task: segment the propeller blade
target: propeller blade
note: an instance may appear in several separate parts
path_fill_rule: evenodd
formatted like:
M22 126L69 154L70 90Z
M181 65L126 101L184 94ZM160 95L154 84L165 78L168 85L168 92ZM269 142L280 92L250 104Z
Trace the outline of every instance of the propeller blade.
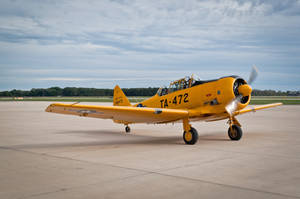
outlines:
M238 104L241 100L242 99L242 95L238 95L235 99L230 102L225 108L227 112L231 117L236 110L237 110Z
M258 70L256 66L254 65L253 65L250 76L248 81L249 82L247 83L251 85L253 81L257 78L258 74Z

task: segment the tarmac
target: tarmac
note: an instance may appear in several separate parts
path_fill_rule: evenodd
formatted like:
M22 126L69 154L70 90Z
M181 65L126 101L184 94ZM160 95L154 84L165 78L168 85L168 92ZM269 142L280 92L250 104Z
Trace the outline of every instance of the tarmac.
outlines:
M143 124L131 125L131 134L126 134L122 125L114 123L110 120L106 120L48 113L43 111L51 102L0 102L0 199L35 199L98 198L195 198L300 198L300 106L282 106L243 115L237 117L242 126L244 134L240 141L230 141L227 135L228 126L225 121L191 123L198 131L200 140L194 145L185 145L182 136L182 127L181 123L164 125L151 125ZM81 103L85 104L101 104L109 105L112 103Z

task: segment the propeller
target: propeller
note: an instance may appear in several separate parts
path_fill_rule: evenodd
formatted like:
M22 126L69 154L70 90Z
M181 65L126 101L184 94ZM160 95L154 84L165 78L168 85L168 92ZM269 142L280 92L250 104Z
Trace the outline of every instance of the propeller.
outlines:
M251 85L257 77L258 75L258 71L256 66L254 65L252 68L247 84L243 84L235 83L234 87L234 91L237 96L236 97L236 98L231 101L225 108L227 112L231 117L236 110L237 110L238 104L242 99L243 97L249 95L247 94L251 94L252 88L248 85Z
M257 78L258 74L258 70L256 66L254 65L253 65L250 76L247 83L250 85L251 85L253 81Z

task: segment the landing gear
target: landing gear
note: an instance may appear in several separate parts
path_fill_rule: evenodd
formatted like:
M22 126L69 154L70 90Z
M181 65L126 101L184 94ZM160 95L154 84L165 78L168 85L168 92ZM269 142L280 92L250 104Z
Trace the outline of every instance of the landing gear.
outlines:
M198 134L196 129L192 127L191 128L189 132L184 131L183 136L184 142L187 144L192 145L196 143L198 139Z
M235 117L231 117L228 122L230 126L228 130L228 135L231 140L233 140L237 141L241 139L243 134L240 123L239 123Z
M126 126L125 128L125 132L128 133L130 133L131 130L129 126Z
M183 127L184 131L183 135L183 139L186 144L192 145L196 143L198 139L198 134L196 129L190 126L192 125L189 124L189 120L186 118L187 119L183 119Z
M229 127L228 131L228 135L231 140L235 140L236 141L241 139L243 132L242 134L242 130L239 126L235 125L231 125L233 126Z

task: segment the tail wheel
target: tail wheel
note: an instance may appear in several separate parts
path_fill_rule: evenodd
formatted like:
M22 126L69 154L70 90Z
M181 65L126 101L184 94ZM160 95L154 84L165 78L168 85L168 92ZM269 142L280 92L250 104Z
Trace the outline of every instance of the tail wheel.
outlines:
M191 128L189 132L184 131L183 136L183 138L186 144L192 145L196 143L198 139L198 134L196 129L192 127Z
M238 125L231 125L233 126L229 127L228 131L228 135L231 140L236 140L236 141L241 139L242 135L243 135L242 130Z
M126 133L130 133L131 130L129 126L126 126L125 129Z

